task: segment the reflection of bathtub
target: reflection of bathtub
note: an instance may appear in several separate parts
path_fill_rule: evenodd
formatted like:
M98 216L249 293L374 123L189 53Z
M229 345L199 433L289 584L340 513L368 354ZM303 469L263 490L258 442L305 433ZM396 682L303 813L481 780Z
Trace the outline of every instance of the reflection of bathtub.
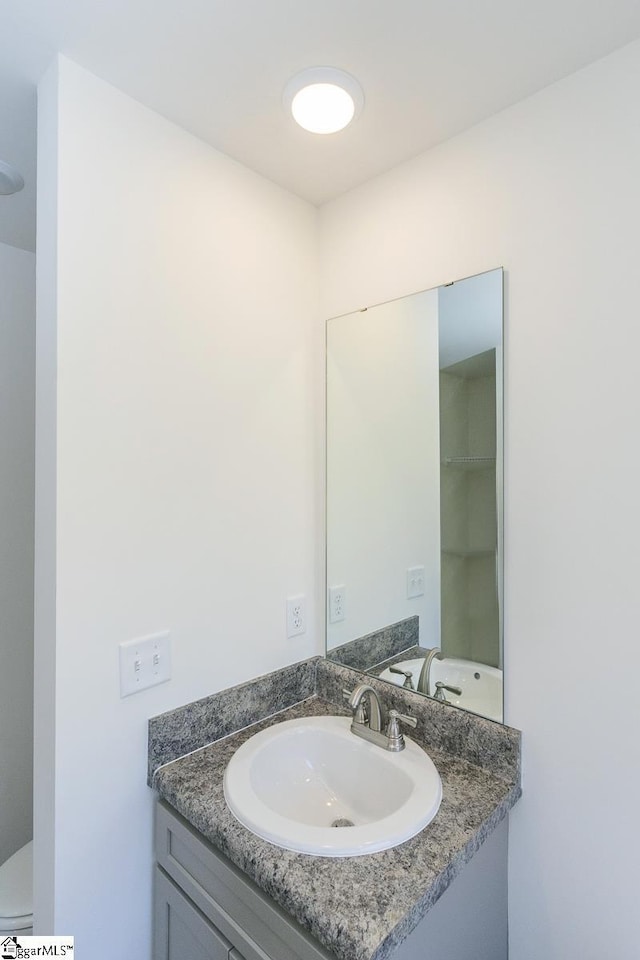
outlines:
M431 664L430 677L431 692L435 691L435 682L439 681L459 688L463 691L460 697L445 690L445 695L448 702L477 714L502 722L503 718L503 706L502 671L491 666L460 658L445 658L442 660L434 659ZM402 670L412 672L413 684L416 688L423 663L423 657L399 662L392 665ZM405 678L393 673L387 668L380 673L379 677L402 687Z

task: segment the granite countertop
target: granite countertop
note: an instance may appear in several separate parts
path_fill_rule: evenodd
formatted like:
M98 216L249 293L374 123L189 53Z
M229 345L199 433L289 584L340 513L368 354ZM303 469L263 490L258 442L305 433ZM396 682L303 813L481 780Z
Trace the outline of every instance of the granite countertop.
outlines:
M513 735L504 754L518 755L512 771L507 763L482 765L460 755L423 742L439 772L443 783L443 800L437 816L419 835L392 849L362 857L338 858L317 857L286 851L257 837L238 822L227 807L222 790L225 767L238 747L257 731L278 722L303 716L347 713L336 701L314 693L295 705L157 769L152 783L162 797L331 953L341 960L386 960L423 917L520 796L519 771L519 738L517 732L468 715L452 720L475 732L478 723L489 739L504 730ZM427 714L427 720L445 721L453 715L441 713L441 705L420 697L412 705ZM339 674L330 681L335 686L350 678ZM421 740L421 723L412 739ZM382 684L384 691L391 695L390 685ZM394 697L418 696L394 692ZM397 705L406 710L406 702Z

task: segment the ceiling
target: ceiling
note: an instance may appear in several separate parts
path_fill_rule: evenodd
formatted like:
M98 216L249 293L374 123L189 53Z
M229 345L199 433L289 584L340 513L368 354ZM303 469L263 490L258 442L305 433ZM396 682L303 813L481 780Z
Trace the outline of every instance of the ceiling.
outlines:
M640 4L633 0L403 0L180 0L18 0L0 7L0 156L20 169L27 183L22 193L0 200L0 240L33 250L35 227L35 85L57 50L232 157L293 192L318 205L442 141L640 36ZM324 138L303 132L283 111L280 98L286 82L302 68L320 65L336 66L357 76L365 91L365 109L356 124L341 133Z

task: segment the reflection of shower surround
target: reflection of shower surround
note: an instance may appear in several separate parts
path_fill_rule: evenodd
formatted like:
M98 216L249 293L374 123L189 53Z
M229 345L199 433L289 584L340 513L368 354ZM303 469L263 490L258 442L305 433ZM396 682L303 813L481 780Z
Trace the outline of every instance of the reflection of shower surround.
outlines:
M466 658L495 666L500 665L497 575L496 438L496 353L491 350L458 363L440 371L441 523L441 646L446 655Z

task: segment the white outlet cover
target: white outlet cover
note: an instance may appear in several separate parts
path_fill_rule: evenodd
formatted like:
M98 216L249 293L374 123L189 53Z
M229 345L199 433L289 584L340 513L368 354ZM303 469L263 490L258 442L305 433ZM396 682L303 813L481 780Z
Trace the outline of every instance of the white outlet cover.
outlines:
M168 681L171 675L170 648L169 630L159 633L119 643L120 693L122 698L138 692L149 687Z
M287 598L287 637L290 638L306 633L306 599L304 595L295 595Z
M407 569L407 598L410 599L424 595L425 587L425 566L415 566Z
M346 617L346 590L344 585L334 585L329 588L329 623L335 623L344 621Z

